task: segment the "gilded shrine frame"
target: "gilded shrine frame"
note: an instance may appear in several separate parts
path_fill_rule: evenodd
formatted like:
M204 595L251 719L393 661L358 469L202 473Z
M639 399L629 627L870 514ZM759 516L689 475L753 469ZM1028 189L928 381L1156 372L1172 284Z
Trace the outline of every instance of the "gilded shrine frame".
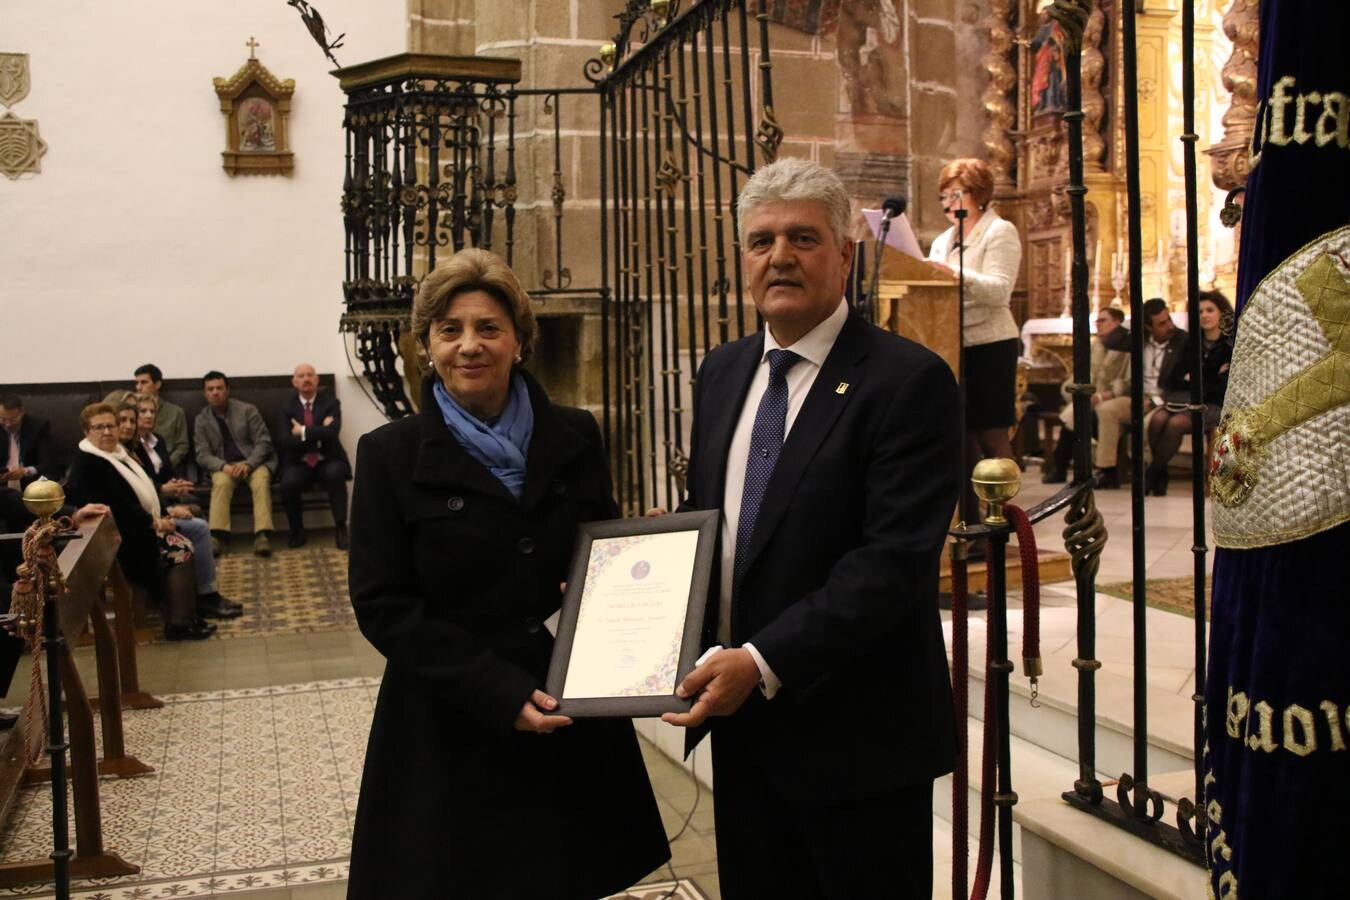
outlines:
M295 83L293 79L278 80L255 56L251 56L230 79L215 77L213 82L225 120L226 148L222 153L223 167L231 176L242 174L290 174L294 167L293 154L289 146L288 119Z

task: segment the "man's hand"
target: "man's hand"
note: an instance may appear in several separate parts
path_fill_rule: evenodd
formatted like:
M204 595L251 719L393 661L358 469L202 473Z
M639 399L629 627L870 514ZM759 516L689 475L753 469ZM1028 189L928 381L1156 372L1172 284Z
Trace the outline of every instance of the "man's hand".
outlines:
M668 514L668 510L663 507L652 507L644 513L644 517L660 517Z
M328 416L324 418L322 423L323 427L327 427L332 425L335 420L333 416Z
M72 522L77 526L98 516L107 515L111 514L110 508L104 504L98 503L92 503L79 507L72 516Z
M674 725L692 727L700 725L710 716L724 716L734 714L760 682L761 673L750 652L743 648L720 650L683 680L675 692L682 698L697 698L688 713L664 713L661 720Z
M23 467L12 467L4 470L3 475L0 475L0 480L10 481L11 480L20 480L27 477L27 470Z
M556 709L557 701L542 691L535 690L530 699L523 706L513 725L516 730L545 734L551 733L557 728L571 725L573 720L567 716L549 715L543 711Z
M248 464L244 462L227 463L222 469L233 478L242 479L247 478L251 470Z
M291 434L296 437L301 437L305 427L299 422L293 418L290 419L291 425Z

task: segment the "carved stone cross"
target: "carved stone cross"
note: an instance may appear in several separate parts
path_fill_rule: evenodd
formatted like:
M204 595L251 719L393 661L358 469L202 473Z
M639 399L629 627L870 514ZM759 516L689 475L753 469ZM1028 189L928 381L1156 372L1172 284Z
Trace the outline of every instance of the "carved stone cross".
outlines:
M250 59L256 59L256 47L261 45L259 44L252 35L246 44L250 49Z

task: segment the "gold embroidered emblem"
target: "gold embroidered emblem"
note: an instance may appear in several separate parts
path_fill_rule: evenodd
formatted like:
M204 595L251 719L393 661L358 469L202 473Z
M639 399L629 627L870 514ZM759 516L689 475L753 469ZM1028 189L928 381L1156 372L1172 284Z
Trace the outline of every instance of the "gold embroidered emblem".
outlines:
M845 382L841 382L837 387L835 393L841 395L845 394L849 387L849 383Z
M1211 492L1218 502L1231 508L1242 504L1252 495L1271 441L1315 417L1350 402L1350 286L1327 252L1320 253L1293 281L1331 349L1298 372L1260 403L1228 414L1221 423L1210 462ZM1276 269L1273 275L1281 274L1288 262Z

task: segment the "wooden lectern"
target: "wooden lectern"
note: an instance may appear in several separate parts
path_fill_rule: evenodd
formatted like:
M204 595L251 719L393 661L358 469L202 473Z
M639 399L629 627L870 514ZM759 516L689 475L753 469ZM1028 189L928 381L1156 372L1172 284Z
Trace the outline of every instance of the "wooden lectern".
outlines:
M959 378L960 368L960 317L957 279L901 251L885 246L882 251L877 292L877 324L881 327L915 341L934 351L946 361Z

